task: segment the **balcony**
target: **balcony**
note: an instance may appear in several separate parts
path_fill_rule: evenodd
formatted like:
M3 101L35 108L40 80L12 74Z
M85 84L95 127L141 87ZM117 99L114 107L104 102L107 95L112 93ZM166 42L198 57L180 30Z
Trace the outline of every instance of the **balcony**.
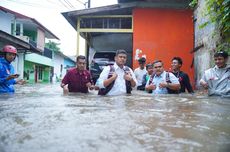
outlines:
M37 43L30 39L29 38L29 42L33 47L37 48Z
M16 37L24 41L29 43L30 40L28 36L16 35Z

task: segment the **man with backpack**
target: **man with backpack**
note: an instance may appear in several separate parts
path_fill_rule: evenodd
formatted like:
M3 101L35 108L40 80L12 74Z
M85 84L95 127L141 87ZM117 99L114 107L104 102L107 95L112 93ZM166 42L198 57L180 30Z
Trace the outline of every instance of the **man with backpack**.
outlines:
M99 78L97 81L96 85L100 88L99 91L99 95L119 95L127 93L130 94L133 87L135 87L137 83L137 81L133 72L129 67L125 66L125 65L127 58L127 52L124 50L117 50L115 58L115 62L114 65L105 67L101 73Z
M178 93L180 88L180 84L178 80L174 75L175 74L169 73L171 72L166 72L163 67L163 62L160 60L156 60L153 64L154 70L155 68L155 73L151 76L146 85L146 90L148 91L152 90L152 93L155 94L166 94L170 93L170 94L174 93L174 94Z
M190 83L190 80L188 74L180 70L182 66L183 62L181 58L179 57L173 57L171 61L172 61L172 72L178 79L180 83L181 87L182 88L178 91L181 93L185 93L187 89L188 94L189 93L194 93L193 89Z

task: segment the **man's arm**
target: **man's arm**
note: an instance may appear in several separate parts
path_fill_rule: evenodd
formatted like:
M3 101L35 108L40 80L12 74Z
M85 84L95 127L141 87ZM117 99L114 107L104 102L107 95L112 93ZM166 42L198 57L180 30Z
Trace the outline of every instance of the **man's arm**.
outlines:
M178 78L176 78L174 74L170 73L169 74L169 78L171 82L172 83L162 82L159 84L160 89L161 88L168 88L174 90L179 90L180 88L180 84L178 80Z
M108 78L108 77L110 70L111 67L110 66L106 66L101 73L96 83L96 86L100 88L104 88L108 86L110 84L117 78L117 74L114 72L112 76L113 77Z
M208 89L208 85L206 75L205 71L200 81L200 84L203 88Z

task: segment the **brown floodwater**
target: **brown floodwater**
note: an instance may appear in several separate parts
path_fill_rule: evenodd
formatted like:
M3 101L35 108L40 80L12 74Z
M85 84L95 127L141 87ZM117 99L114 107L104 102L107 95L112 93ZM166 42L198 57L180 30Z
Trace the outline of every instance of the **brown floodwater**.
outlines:
M135 91L130 95L103 97L96 95L96 91L88 94L71 94L66 96L62 94L61 88L57 85L47 85L28 85L16 88L16 93L13 95L0 95L0 152L148 152L152 151L173 152L201 152L205 151L210 152L230 152L230 98L211 97L196 94L192 95L188 94L153 96L143 92Z

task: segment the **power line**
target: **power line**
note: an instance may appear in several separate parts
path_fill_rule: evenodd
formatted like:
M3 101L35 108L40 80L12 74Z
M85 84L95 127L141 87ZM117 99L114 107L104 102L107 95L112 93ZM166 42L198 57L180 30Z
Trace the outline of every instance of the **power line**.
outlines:
M84 5L85 5L86 1L85 3L79 0L75 0L78 2Z
M72 8L74 8L74 7L68 0L64 0L65 3Z
M59 1L62 5L68 9L69 9L68 6L64 5L66 4L64 3L60 0Z

